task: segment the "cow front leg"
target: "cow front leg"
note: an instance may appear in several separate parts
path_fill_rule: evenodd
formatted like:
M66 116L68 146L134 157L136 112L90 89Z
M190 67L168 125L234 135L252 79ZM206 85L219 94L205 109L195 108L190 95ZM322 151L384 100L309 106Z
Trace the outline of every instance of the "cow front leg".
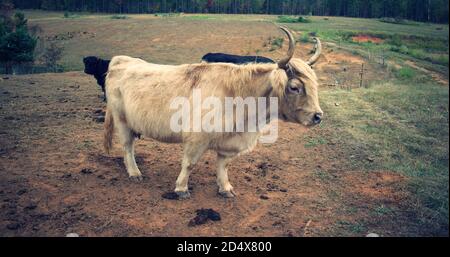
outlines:
M182 166L181 172L180 173L176 181L176 186L175 191L179 198L182 199L187 199L190 197L190 193L188 189L188 182L190 174L194 165L190 160L189 158L183 157Z
M217 183L219 187L219 189L218 193L223 197L228 198L232 198L236 196L236 195L232 186L229 181L227 167L226 167L228 163L232 160L232 157L229 157L218 153L217 158Z
M182 168L180 173L177 179L176 184L175 192L176 192L180 199L186 199L190 197L190 193L188 189L188 183L189 177L194 166L207 148L207 145L195 144L189 144L184 146L184 153L182 163Z

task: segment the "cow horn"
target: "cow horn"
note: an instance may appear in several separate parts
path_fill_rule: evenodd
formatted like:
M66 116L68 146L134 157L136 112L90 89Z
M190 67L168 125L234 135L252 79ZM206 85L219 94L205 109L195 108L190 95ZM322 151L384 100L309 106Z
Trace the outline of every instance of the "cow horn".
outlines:
M314 40L316 41L315 48L315 52L314 54L307 62L308 65L311 66L316 63L320 56L322 51L322 46L321 41L317 38L315 36Z
M284 27L280 27L280 29L284 31L287 35L289 39L289 47L288 51L287 56L278 62L278 67L282 69L286 69L288 68L287 65L291 59L294 55L295 49L295 44L296 42L292 34L288 29Z

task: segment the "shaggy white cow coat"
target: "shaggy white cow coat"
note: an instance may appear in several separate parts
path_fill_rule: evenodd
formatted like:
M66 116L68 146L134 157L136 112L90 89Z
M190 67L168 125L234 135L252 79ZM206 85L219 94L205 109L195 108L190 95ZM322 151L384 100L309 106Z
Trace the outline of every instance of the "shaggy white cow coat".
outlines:
M107 111L105 122L105 134L104 147L108 153L112 146L113 131L116 130L125 153L124 160L129 176L140 181L142 175L136 163L134 153L134 141L137 133L163 142L183 144L183 156L181 172L176 182L175 192L182 198L189 198L188 179L193 166L207 149L217 152L217 180L220 195L232 198L235 194L229 180L226 167L233 157L253 149L261 133L255 132L232 133L218 132L172 132L169 121L176 110L170 108L170 103L174 98L182 96L192 100L192 93L195 88L201 89L202 97L215 96L221 99L228 97L277 97L279 101L279 114L282 119L309 126L316 124L322 113L318 102L317 79L315 73L307 63L299 59L292 59L293 51L293 36L285 29L290 39L290 52L282 64L250 64L241 66L232 64L212 63L190 64L175 66L148 63L140 59L123 56L116 56L111 61L106 79Z

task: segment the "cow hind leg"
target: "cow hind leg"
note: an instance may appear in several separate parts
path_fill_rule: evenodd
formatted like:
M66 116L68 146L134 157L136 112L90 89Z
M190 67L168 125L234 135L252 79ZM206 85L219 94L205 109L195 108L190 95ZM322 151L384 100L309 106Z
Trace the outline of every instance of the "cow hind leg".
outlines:
M231 161L233 157L228 156L218 153L217 156L217 183L219 187L219 189L218 193L223 197L228 198L232 198L236 196L236 194L234 190L232 185L230 184L228 176L227 164Z
M181 199L186 199L190 197L190 195L188 187L188 183L189 177L194 166L203 154L207 148L207 144L188 144L184 146L184 151L182 163L182 168L180 173L176 181L176 185L175 192Z
M124 154L124 163L128 173L131 180L136 181L142 181L142 174L139 169L135 161L134 146L135 137L133 132L127 125L123 118L118 119L117 129L119 138L123 146Z

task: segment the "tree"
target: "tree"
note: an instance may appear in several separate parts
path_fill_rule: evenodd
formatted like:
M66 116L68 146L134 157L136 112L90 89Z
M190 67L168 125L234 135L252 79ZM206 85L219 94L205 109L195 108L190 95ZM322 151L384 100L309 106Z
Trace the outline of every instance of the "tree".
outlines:
M13 20L14 25L16 29L22 29L27 30L27 19L25 19L25 15L23 13L19 12L15 13Z
M81 11L104 12L137 13L171 12L171 11L192 13L197 12L220 13L259 13L276 14L299 15L310 15L350 16L353 17L376 18L384 17L403 18L420 21L426 21L448 23L448 0L188 0L91 0L0 0L3 2L13 2L16 7L26 9L32 8L59 11Z
M9 73L11 72L12 64L15 63L19 63L30 62L34 60L34 50L36 46L36 40L29 35L26 30L20 29L10 33L6 33L3 37L0 38L0 62L4 63L6 68L6 72Z
M53 69L55 71L58 67L58 66L57 62L61 59L63 51L63 47L62 46L58 46L55 42L52 42L45 50L45 52L42 57L42 60L45 65L49 68Z
M7 30L11 31L14 27L14 23L11 17L12 14L14 9L14 5L9 1L5 0L0 0L0 26L2 26L2 29L6 31Z
M12 68L12 64L15 63L31 62L34 58L34 50L36 46L37 40L29 35L27 28L27 21L22 13L16 13L13 20L9 15L10 11L2 11L0 19L0 62L4 64L7 73L10 73ZM1 7L5 7L3 0ZM6 5L8 9L10 7Z

